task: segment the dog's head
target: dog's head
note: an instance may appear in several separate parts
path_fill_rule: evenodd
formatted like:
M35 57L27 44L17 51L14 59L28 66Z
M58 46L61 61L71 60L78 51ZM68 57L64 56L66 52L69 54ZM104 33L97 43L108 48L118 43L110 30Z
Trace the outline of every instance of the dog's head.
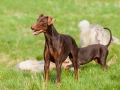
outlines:
M85 30L84 31L89 29L90 24L89 21L85 20L81 20L83 21L79 22L78 26L81 30L81 31Z
M34 35L38 35L39 33L46 32L47 28L48 30L48 25L49 27L52 23L53 25L53 23L55 20L55 19L49 16L44 16L46 15L41 14L37 20L37 22L31 26L31 29L34 30L34 34L33 32Z

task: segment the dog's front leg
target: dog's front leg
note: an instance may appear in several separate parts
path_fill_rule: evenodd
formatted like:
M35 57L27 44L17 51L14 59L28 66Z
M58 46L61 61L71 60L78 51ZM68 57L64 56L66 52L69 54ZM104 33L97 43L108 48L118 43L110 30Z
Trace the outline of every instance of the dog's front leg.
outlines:
M59 59L56 63L56 65L57 77L56 76L57 80L57 85L60 86L61 78L61 69L62 63L59 62Z
M50 61L46 60L45 63L44 67L45 73L45 77L46 83L48 83L49 77L49 69Z
M48 82L49 78L49 69L50 61L49 60L45 60L44 70L45 72L45 76L46 84Z
M44 55L44 59L45 63L44 67L45 77L46 84L48 82L49 78L49 72L50 60L50 56L48 50L45 50Z

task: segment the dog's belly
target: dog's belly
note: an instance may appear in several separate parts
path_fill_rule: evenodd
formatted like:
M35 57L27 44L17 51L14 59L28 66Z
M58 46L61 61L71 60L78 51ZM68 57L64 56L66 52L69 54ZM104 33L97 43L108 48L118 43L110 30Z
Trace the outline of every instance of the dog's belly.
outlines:
M83 58L79 58L79 61L80 65L84 65L84 64L88 63L94 59L94 57L86 58L87 57Z

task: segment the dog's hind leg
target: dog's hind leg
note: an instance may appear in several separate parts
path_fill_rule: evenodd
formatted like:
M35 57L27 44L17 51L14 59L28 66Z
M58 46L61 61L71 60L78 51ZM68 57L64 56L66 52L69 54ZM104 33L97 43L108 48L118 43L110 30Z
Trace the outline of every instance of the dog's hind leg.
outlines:
M65 69L67 73L69 69L73 67L73 65L71 63L69 66L68 64L65 68Z
M106 58L104 57L103 56L100 60L100 66L101 64L105 72L107 69Z
M78 80L78 72L79 74L78 65L78 61L76 57L74 57L70 60L72 61L72 65L74 68L75 78L77 82Z
M98 64L98 58L95 58L93 62L93 64Z
M96 55L94 59L92 60L94 60L93 63L94 64L98 64L99 63L99 59L100 55Z

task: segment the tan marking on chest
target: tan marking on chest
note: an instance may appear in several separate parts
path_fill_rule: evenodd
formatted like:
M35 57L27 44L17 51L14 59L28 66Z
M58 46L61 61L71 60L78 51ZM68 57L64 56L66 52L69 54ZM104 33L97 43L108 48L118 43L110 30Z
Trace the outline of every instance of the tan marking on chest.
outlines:
M57 54L58 53L51 48L49 48L50 53L51 55L54 59L55 60L56 60Z

